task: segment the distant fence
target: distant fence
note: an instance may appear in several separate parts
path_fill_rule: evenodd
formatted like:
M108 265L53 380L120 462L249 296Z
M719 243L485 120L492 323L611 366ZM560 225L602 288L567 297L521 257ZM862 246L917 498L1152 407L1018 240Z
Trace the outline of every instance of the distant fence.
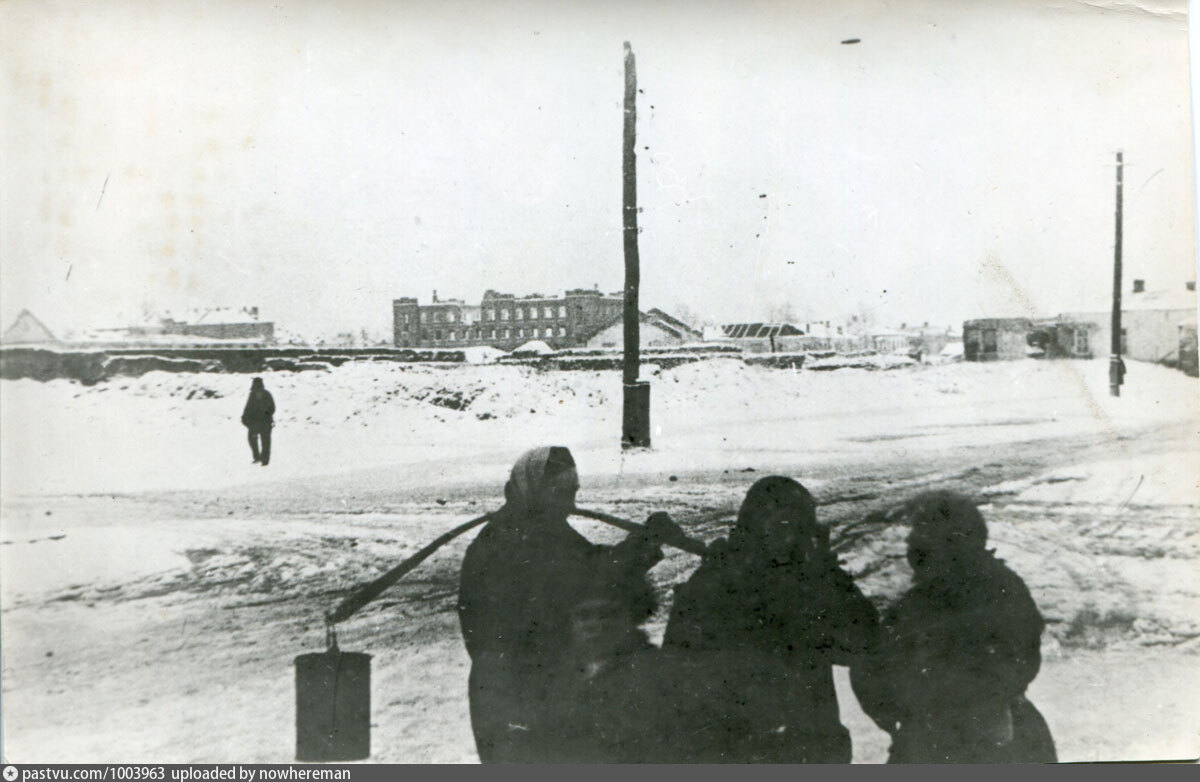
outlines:
M13 380L26 378L42 381L64 378L90 384L118 376L138 376L151 371L249 373L272 371L298 371L327 369L351 361L371 361L463 363L466 358L462 351L379 349L244 348L185 348L77 350L53 350L41 348L3 347L0 351L0 378Z
M464 351L384 348L317 349L290 347L242 347L142 348L113 348L86 350L58 350L29 347L0 347L0 375L3 379L72 380L89 385L116 377L142 375L152 371L185 372L246 373L325 370L352 362L432 363L442 365L460 365L466 363ZM840 353L832 348L770 353L747 353L727 344L703 345L648 349L640 355L641 363L667 370L696 362L729 358L765 368L826 370L843 368L898 369L904 362L876 360L874 350ZM619 371L624 364L621 351L608 350L574 349L544 355L516 354L499 357L496 363L531 367L541 371Z
M585 371L597 371L618 370L623 367L624 357L622 351L610 349L567 349L543 355L515 353L499 358L497 363L533 366L542 370ZM640 353L640 364L653 365L663 369L670 369L686 364L718 358L742 359L741 351L725 345L697 345L695 346L659 347L647 348Z
M776 337L773 342L768 339L736 339L737 346L745 352L753 354L770 353L785 353L794 354L818 351L833 351L841 353L860 351L874 347L871 338L864 336L838 336L830 337L808 336L788 336L784 337Z

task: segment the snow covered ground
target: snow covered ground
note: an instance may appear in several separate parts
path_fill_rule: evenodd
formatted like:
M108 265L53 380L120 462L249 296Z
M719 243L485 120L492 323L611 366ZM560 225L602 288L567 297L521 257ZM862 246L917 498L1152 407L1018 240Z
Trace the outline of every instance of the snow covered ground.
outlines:
M69 382L1 381L0 564L5 755L11 760L287 761L293 752L291 657L320 647L319 617L346 589L372 577L454 524L497 506L508 465L527 446L556 442L573 448L583 479L580 504L635 518L666 508L700 537L718 537L750 482L768 471L796 475L815 491L844 559L871 597L885 602L906 586L902 529L846 527L872 510L934 485L967 491L981 498L997 551L1028 582L1048 621L1044 669L1030 692L1054 729L1063 760L1194 756L1198 750L1200 559L1196 381L1164 368L1132 363L1122 397L1108 396L1106 361L953 364L892 370L789 371L717 359L644 374L652 381L653 450L634 454L619 450L621 378L618 372L545 372L513 365L435 366L353 361L333 370L264 374L279 408L271 467L252 466L239 418L250 378L241 375L152 373L86 387ZM346 645L374 653L374 760L474 761L465 696L466 662L451 609L464 538L449 546L344 627ZM879 761L887 740L857 709L839 674L845 719L855 737L856 760ZM663 598L695 565L693 558L676 552L653 571ZM615 533L590 522L580 527L599 539ZM660 633L665 607L648 628Z
M918 453L960 446L1126 430L1157 423L1189 426L1197 407L1194 381L1159 366L1133 365L1122 398L1109 397L1104 361L955 364L880 372L852 369L818 373L750 367L735 359L716 359L651 373L653 452L630 455L612 447L619 435L621 386L618 372L541 372L527 366L442 366L355 362L330 371L265 373L278 407L274 457L269 472L250 468L239 418L250 381L243 375L153 373L87 387L68 381L3 381L3 496L198 489L340 473L376 466L409 465L417 486L429 479L498 480L518 453L533 445L557 441L573 448L586 475L683 469L740 468L763 461L797 466L834 459L857 459L877 451L882 440L893 441L892 450Z

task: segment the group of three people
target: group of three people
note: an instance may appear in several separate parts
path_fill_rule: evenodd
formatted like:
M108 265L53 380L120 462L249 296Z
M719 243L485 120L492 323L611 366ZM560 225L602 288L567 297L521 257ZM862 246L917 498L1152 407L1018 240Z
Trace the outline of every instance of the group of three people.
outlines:
M459 603L460 626L472 664L469 683L471 719L480 759L485 762L850 762L852 738L841 722L831 666L849 666L854 692L868 715L892 737L891 762L1048 762L1056 758L1048 727L1023 694L1039 669L1042 619L1024 583L986 549L986 527L977 509L966 499L943 491L919 496L905 505L914 586L881 616L837 562L810 493L794 480L777 476L760 479L749 489L729 537L710 546L691 579L677 587L661 649L650 643L640 627L657 607L646 574L662 558L661 545L680 541L684 533L665 513L652 514L645 527L614 546L594 545L567 523L580 484L570 452L552 446L528 452L519 459L505 488L506 504L469 546L462 569Z

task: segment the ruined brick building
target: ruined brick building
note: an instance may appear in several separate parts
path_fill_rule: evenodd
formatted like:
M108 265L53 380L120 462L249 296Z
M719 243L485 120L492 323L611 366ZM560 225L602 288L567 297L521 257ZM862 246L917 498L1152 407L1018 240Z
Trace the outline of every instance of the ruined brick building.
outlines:
M430 304L422 305L412 296L393 300L394 346L412 348L456 348L479 345L486 345L510 351L532 340L539 340L556 349L579 347L610 347L608 336L621 321L623 313L622 293L604 294L598 290L573 289L560 296L529 295L519 298L514 295L487 290L479 304L470 304L458 299L439 299L435 290ZM699 340L700 334L657 309L641 315L643 344L679 344Z

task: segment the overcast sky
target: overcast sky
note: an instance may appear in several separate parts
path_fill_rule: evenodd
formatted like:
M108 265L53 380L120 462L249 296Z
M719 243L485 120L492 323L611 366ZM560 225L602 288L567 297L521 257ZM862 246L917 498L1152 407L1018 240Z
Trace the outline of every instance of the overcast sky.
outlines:
M1111 292L1115 151L1125 150L1125 276L1172 288L1194 278L1192 161L1185 6L1070 2L472 2L57 2L9 0L0 7L3 127L0 148L0 318L5 326L25 307L57 326L110 325L144 306L255 305L284 328L303 333L390 328L390 299L404 295L477 298L489 287L520 294L596 285L609 292L622 287L621 206L622 41L632 41L639 72L638 150L643 306L686 307L720 322L764 317L784 303L811 319L871 310L881 323L959 323L966 317L1105 308Z

